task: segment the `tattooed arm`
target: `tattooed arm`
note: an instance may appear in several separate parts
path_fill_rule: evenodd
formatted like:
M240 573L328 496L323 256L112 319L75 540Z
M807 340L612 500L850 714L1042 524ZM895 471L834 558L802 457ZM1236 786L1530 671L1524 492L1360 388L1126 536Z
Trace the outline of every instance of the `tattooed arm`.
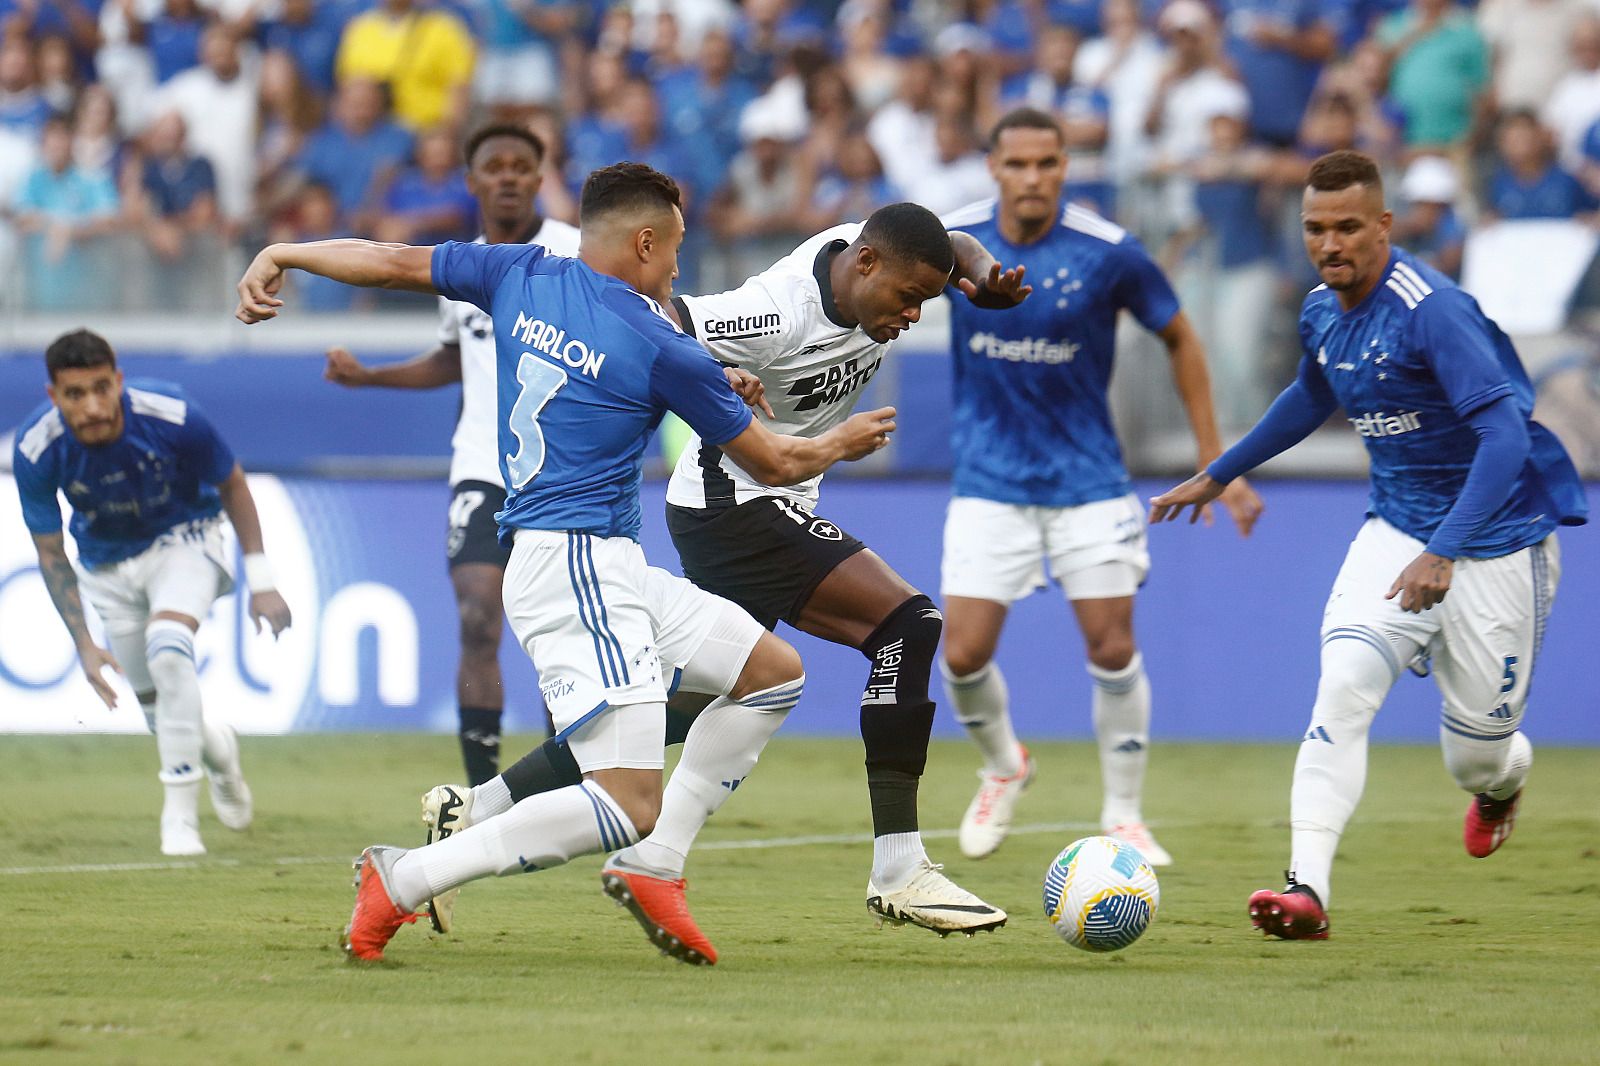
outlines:
M33 536L42 577L54 605L73 639L86 679L109 709L116 706L116 693L101 675L102 667L109 666L120 674L121 669L108 651L97 646L90 635L85 618L76 574L65 550L64 537L60 532Z

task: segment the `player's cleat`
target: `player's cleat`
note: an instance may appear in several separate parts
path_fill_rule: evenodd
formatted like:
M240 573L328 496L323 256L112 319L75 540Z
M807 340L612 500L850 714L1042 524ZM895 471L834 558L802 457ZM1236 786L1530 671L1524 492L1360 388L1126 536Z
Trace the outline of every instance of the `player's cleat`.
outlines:
M1105 834L1134 848L1153 867L1163 867L1172 865L1172 857L1154 838L1145 824L1141 822L1117 824L1104 829Z
M1509 837L1513 831L1521 794L1521 789L1507 800L1496 800L1484 794L1476 794L1469 803L1464 820L1463 837L1466 850L1472 857L1486 857L1498 849Z
M985 858L996 851L1008 833L1017 800L1030 784L1035 772L1035 764L1026 748L1022 747L1023 764L1020 770L1010 776L1000 776L979 770L980 787L963 816L959 831L958 842L962 854L969 859Z
M355 883L357 898L350 921L342 933L341 944L347 955L353 959L365 961L382 961L384 948L401 926L415 921L420 916L406 911L395 902L387 886L387 879L395 861L404 853L404 849L385 846L373 846L365 849L354 864L356 871Z
M604 892L633 915L645 931L650 941L664 954L693 965L713 965L717 959L717 952L698 927L688 910L685 897L686 881L654 876L613 856L602 870L601 879Z
M1329 937L1329 923L1327 914L1315 892L1308 887L1296 884L1291 877L1287 888L1281 893L1265 888L1252 894L1248 902L1248 911L1253 925L1266 935L1286 939L1323 940Z
M890 891L882 891L869 880L866 905L880 928L885 921L896 926L910 924L931 930L944 937L953 932L961 932L970 936L978 932L998 929L1007 922L1007 914L953 883L942 872L942 866L923 860L918 871L904 887Z
M206 848L200 836L197 819L193 820L185 818L164 818L161 822L161 850L163 855L176 857L197 856L206 854Z
M253 818L253 805L252 794L239 768L237 735L232 726L222 726L233 754L227 764L232 768L230 773L208 772L208 780L213 809L219 821L227 828L234 831L242 831L250 826Z
M426 831L426 843L430 844L448 837L472 824L472 792L466 786L446 784L431 788L421 799L422 821ZM448 890L424 902L423 909L435 931L447 935L452 931L454 907L460 892L458 888Z

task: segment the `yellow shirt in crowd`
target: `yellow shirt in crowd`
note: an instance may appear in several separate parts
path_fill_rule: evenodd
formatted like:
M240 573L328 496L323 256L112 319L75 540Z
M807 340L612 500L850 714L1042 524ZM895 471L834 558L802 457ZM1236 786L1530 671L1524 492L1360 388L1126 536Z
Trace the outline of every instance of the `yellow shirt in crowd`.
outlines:
M435 9L415 10L401 18L394 18L380 8L363 13L350 21L342 35L336 61L337 76L341 81L351 78L370 78L390 86L395 120L413 131L422 131L452 117L457 91L471 79L474 62L474 43L466 26L453 13Z

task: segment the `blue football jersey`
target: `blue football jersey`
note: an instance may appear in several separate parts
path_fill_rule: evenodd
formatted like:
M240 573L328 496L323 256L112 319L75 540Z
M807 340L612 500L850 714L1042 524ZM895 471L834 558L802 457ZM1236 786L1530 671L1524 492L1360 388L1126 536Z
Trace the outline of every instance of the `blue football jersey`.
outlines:
M1558 524L1581 524L1587 511L1580 479L1561 445L1548 431L1531 420L1535 392L1509 339L1470 296L1433 267L1395 247L1382 280L1360 304L1344 313L1334 292L1321 285L1304 300L1299 329L1304 353L1299 370L1300 382L1316 400L1340 406L1368 449L1371 479L1369 511L1418 540L1427 541L1459 497L1479 444L1469 416L1491 402L1508 396L1531 425L1532 453L1505 502L1461 547L1462 556L1495 558L1541 541Z
M1180 308L1165 275L1130 234L1080 206L1069 206L1046 236L1030 245L1012 245L1000 233L993 200L954 212L944 220L950 229L964 231L981 241L1004 266L1024 266L1034 292L1016 308L986 311L957 296L950 301L954 373L953 438L955 494L1024 505L1073 506L1124 495L1131 490L1108 404L1118 314L1127 309L1152 332L1166 327Z
M670 408L712 445L726 443L747 429L752 415L727 382L721 367L696 341L682 333L653 300L574 259L550 254L540 245L486 245L451 242L436 247L432 260L433 284L445 297L471 303L491 315L497 356L499 461L509 497L498 516L503 540L515 529L567 530L638 539L643 451L662 416Z
M183 524L217 515L222 508L216 486L228 478L236 464L233 454L212 425L175 384L146 380L129 380L122 395L124 430L118 439L105 445L85 446L78 441L52 403L36 409L16 432L13 465L26 527L37 536L63 530L57 491L64 494L72 510L70 528L83 564L92 568L112 564L138 555L162 535Z

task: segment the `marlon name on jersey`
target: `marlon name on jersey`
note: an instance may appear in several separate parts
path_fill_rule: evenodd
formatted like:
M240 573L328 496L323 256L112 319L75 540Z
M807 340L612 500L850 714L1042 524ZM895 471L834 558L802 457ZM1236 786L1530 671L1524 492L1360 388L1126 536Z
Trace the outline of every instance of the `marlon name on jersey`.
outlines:
M592 378L597 378L606 356L603 352L596 351L580 339L568 338L565 330L553 324L529 318L519 311L513 331L528 347Z
M1359 435L1365 438L1374 438L1395 436L1421 429L1420 412L1402 412L1391 416L1381 411L1347 419Z
M880 356L865 367L861 366L856 358L848 358L841 364L830 367L825 371L798 379L789 388L786 395L799 398L793 409L797 412L809 411L825 403L832 404L864 387L879 369L882 360Z
M1070 341L1054 341L1044 338L1005 339L986 332L979 332L970 337L969 348L975 354L981 354L987 358L1015 362L1050 364L1071 363L1081 345Z

